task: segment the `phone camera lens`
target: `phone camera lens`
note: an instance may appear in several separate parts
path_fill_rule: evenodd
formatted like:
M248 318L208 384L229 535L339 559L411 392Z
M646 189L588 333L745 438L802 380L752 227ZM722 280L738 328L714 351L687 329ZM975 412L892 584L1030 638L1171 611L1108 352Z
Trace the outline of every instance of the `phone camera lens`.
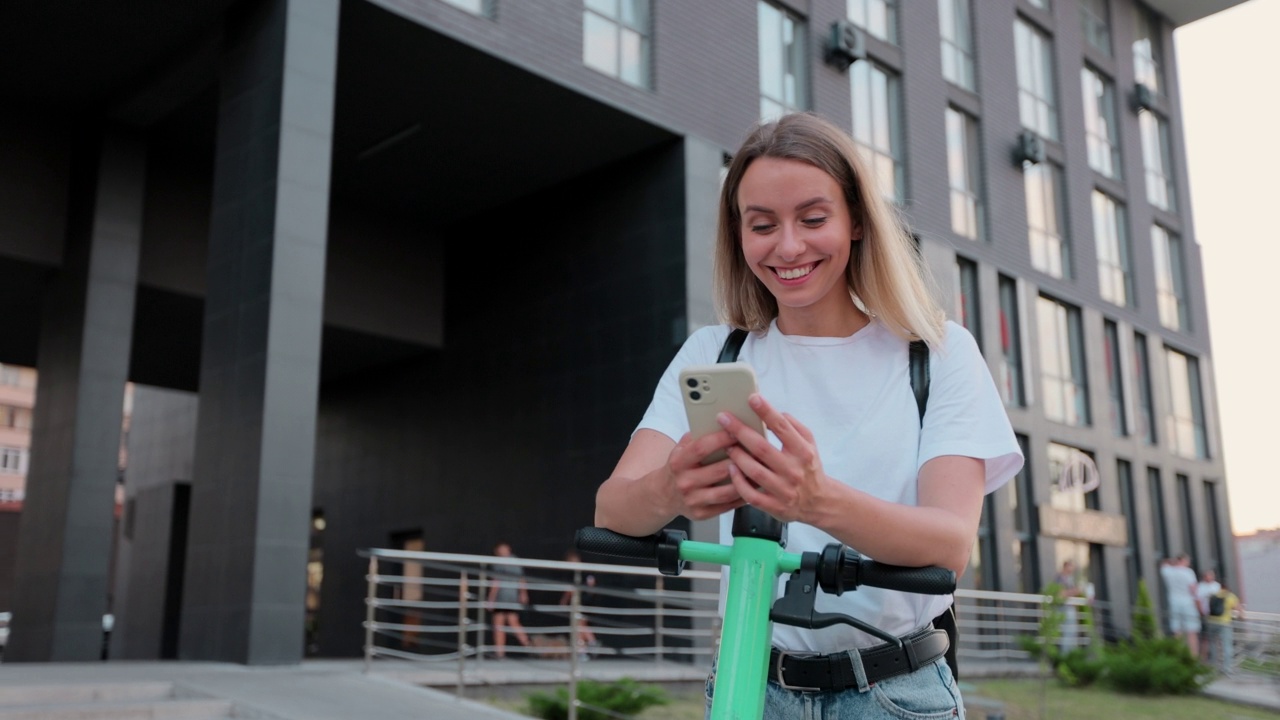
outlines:
M695 402L701 399L702 396L701 393L695 390L695 391L690 392L690 398Z
M692 388L696 388L698 384L698 379L690 377L686 381L687 385Z

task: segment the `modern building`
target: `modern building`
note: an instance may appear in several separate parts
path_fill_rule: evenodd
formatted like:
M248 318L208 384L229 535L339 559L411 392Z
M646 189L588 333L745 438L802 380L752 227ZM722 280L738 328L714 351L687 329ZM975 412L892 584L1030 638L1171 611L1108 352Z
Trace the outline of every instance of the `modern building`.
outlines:
M484 553L503 538L522 556L558 558L591 517L595 488L610 471L674 350L693 328L711 322L710 251L722 165L755 120L789 110L814 110L849 129L880 173L881 190L905 212L957 318L978 337L1029 459L1025 472L990 498L968 581L981 589L1037 591L1072 557L1123 631L1139 577L1154 583L1159 557L1187 550L1197 566L1231 573L1232 553L1200 258L1191 220L1172 30L1237 2L1098 0L744 0L704 3L651 0L138 0L126 6L11 3L0 9L0 92L0 301L11 312L0 361L39 368L29 479L17 546L10 660L66 660L96 657L100 614L115 612L114 657L173 657L264 664L297 662L306 642L322 655L353 655L360 650L365 568L356 551L373 545ZM121 394L135 383L117 569L109 571Z

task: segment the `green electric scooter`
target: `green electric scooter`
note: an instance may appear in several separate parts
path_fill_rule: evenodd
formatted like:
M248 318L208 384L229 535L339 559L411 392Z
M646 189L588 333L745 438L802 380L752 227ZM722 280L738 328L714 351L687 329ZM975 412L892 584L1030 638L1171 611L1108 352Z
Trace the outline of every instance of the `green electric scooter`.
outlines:
M653 562L664 575L678 576L688 561L727 565L730 571L711 717L715 720L762 718L774 622L813 629L844 623L889 642L901 644L901 640L856 618L844 614L815 612L817 589L836 596L864 585L907 592L942 595L955 592L956 572L938 567L911 568L890 565L867 559L845 545L830 543L820 552L791 553L784 551L786 524L749 505L735 510L732 528L733 543L729 546L691 541L683 531L667 529L648 537L633 537L594 527L582 528L576 533L575 546L584 553ZM784 595L774 601L777 575L789 573Z

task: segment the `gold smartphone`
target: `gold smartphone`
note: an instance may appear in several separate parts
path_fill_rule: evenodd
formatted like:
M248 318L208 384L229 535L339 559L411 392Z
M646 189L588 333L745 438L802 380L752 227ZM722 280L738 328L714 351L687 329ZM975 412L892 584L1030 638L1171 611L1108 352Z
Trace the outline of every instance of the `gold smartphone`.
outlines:
M686 367L680 372L679 383L692 437L696 439L705 435L722 429L716 418L719 412L731 412L745 424L764 434L764 424L747 403L749 395L757 391L756 377L751 366L743 361ZM709 464L726 458L727 454L722 449L704 458L702 464Z

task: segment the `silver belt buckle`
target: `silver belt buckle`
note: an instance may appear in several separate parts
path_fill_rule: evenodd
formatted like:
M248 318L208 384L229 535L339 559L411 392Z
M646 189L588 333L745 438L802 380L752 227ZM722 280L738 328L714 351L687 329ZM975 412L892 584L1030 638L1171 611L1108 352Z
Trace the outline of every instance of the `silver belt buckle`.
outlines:
M785 677L782 664L785 657L796 654L783 650L779 649L777 659L775 662L775 673L779 686L787 690L803 692L821 692L823 688L815 687L807 687L788 684Z

